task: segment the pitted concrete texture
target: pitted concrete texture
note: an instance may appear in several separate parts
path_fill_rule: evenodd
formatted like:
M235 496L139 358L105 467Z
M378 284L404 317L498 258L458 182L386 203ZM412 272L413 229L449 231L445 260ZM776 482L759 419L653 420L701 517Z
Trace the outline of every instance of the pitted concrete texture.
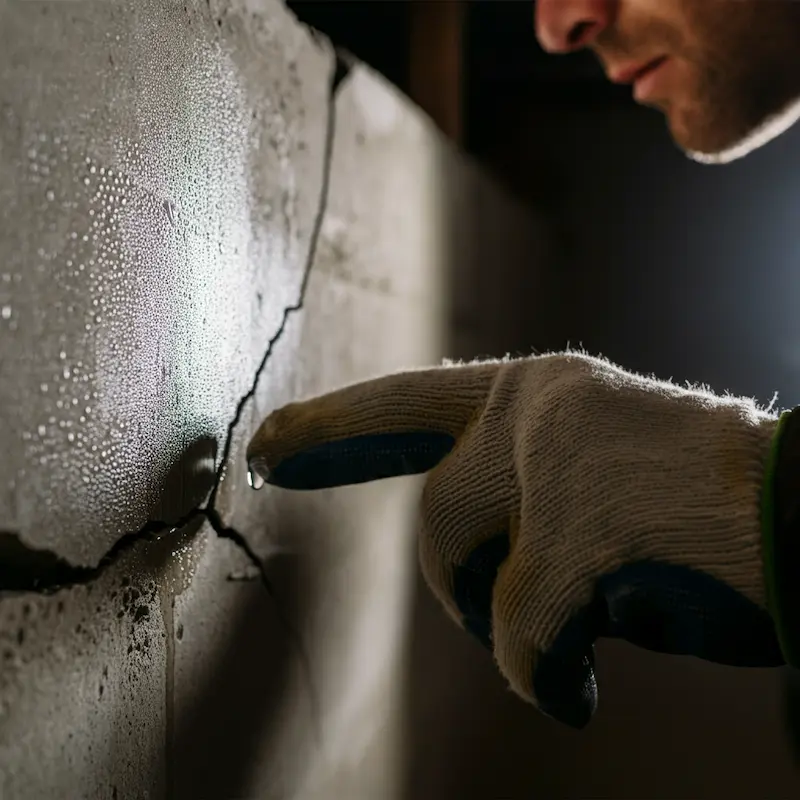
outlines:
M393 358L380 349L412 304L385 298L383 319L370 312L369 358L359 367L352 365L354 289L323 281L313 292L326 312L324 326L293 328L294 341L279 342L287 308L300 305L324 204L333 132L332 49L298 25L278 4L68 4L55 3L3 5L0 29L2 319L0 400L6 456L0 467L0 529L31 551L34 575L42 547L74 564L95 566L120 538L152 520L178 516L205 499L241 400L252 387L269 341L285 354L259 397L267 405L311 385L342 382L407 361L438 359L434 302L415 310ZM0 603L0 794L3 798L241 796L265 786L273 797L332 796L333 786L352 797L390 797L395 785L391 768L398 738L397 691L391 669L376 683L374 654L364 653L371 677L363 686L364 668L343 672L339 654L334 679L328 661L304 662L321 651L289 636L281 607L296 608L288 596L275 605L242 550L216 536L201 520L154 543L142 538L94 573L73 572L81 583L50 594L4 594ZM341 652L372 630L381 667L398 652L410 538L383 512L386 539L369 536L369 553L386 545L391 574L362 579L341 609L329 605L327 619L343 638ZM370 511L370 495L336 504L329 498L286 510L280 497L263 495L256 517L274 544L315 527L331 538ZM220 510L256 500L239 469L232 468L221 485ZM430 182L412 188L403 235L433 224L425 218ZM417 295L436 290L437 269L431 258L416 259ZM385 92L394 116L414 116L382 83L363 74L377 103ZM237 465L255 416L249 408L230 456ZM363 560L363 538L349 536L342 545ZM314 620L315 584L299 575ZM347 698L331 711L330 686ZM352 190L343 173L335 190L344 197ZM368 617L352 606L360 596Z
M204 499L237 401L250 385L266 341L297 294L320 201L332 53L317 43L273 0L246 3L166 2L149 0L123 3L6 3L0 6L0 384L4 457L0 463L0 529L18 534L28 546L52 550L75 564L94 565L116 540L154 518L174 518Z
M248 488L244 445L264 414L282 403L395 369L439 362L453 322L464 340L482 319L460 308L450 281L484 268L457 224L467 197L479 199L480 215L464 225L496 227L499 262L516 257L531 225L530 217L455 153L407 101L366 68L337 60L329 44L297 23L276 0L49 3L0 4L0 427L4 452L0 473L0 795L7 799L265 797L277 800L392 800L400 790L406 624L414 557L415 478L310 495Z
M172 603L173 582L150 563L156 561L163 565L163 554L132 552L125 555L116 566L88 585L64 589L52 596L25 594L1 597L0 606L0 796L9 800L64 797L119 798L166 797L163 765L168 703L166 674L164 612Z

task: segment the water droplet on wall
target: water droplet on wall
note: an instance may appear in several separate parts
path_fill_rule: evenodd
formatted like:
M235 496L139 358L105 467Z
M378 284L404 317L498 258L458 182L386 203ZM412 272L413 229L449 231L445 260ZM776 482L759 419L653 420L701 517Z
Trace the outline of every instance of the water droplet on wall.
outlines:
M170 224L175 225L176 215L177 213L175 205L171 200L167 199L163 203L163 207L167 215Z
M263 487L265 482L263 478L252 468L248 468L248 483L251 488L255 490L259 490Z

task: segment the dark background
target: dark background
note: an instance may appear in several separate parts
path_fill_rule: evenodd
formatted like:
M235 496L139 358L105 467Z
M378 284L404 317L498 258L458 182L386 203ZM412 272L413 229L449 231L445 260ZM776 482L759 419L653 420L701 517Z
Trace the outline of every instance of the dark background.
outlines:
M800 403L800 133L796 130L742 161L719 168L694 165L675 149L658 114L635 106L627 88L609 85L591 56L549 57L538 48L533 33L533 2L484 0L469 2L290 2L290 6L303 19L376 68L423 107L444 132L544 220L553 246L531 269L540 271L548 292L532 297L507 286L508 315L525 323L498 327L481 345L482 352L499 354L580 344L637 371L704 383L769 402L777 391L781 407ZM409 693L408 800L558 797L739 798L800 796L800 773L794 768L787 713L789 696L786 672L735 670L637 651L619 643L601 643L598 649L601 708L589 728L577 734L548 721L508 693L488 657L448 622L422 588L415 611Z

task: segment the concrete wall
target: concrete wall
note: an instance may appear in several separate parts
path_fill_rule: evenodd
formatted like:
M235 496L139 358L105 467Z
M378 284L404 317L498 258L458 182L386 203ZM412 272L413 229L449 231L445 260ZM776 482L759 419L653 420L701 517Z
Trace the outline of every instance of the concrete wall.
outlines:
M0 519L0 798L392 798L400 788L406 624L414 561L414 479L306 496L248 489L242 455L249 435L266 412L286 401L404 366L434 363L448 350L468 350L492 316L473 312L466 282L481 279L478 230L492 230L498 271L539 238L528 216L447 146L423 117L369 70L336 57L329 43L298 24L277 0L0 3ZM483 300L498 311L497 296L487 289Z

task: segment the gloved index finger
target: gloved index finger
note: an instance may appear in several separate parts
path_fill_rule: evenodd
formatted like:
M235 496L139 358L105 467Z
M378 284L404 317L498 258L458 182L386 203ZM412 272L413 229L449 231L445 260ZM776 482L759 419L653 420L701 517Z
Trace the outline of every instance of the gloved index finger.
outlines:
M475 367L450 367L402 373L359 383L304 402L290 404L274 412L263 422L248 446L247 457L250 468L270 484L292 489L320 489L424 472L436 466L451 450L467 425L485 401L491 376L487 374L486 364L482 370Z

